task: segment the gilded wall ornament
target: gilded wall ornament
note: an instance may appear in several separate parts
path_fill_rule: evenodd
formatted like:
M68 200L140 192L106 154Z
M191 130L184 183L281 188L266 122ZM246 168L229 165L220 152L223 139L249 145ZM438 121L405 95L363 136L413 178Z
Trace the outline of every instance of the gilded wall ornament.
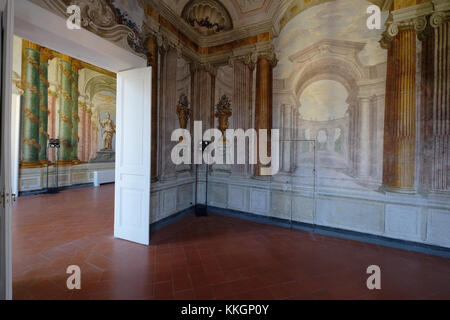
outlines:
M191 113L191 109L189 108L189 104L187 96L184 93L180 96L177 108L177 113L179 120L180 128L182 129L186 129L187 127L188 120L190 119ZM183 141L183 137L180 137L179 142Z
M225 137L225 133L228 128L228 120L232 115L232 109L230 99L225 95L223 95L220 100L216 107L215 117L218 118L219 122L219 129L222 133L223 137Z

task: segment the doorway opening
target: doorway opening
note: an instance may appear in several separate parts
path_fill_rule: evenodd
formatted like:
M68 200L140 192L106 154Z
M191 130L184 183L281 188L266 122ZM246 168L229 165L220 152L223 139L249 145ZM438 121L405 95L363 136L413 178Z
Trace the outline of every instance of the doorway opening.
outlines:
M33 194L52 193L77 187L94 185L98 188L101 184L114 182L115 163L116 83L116 74L85 62L18 37L14 37L12 113L11 143L12 147L11 158L13 169L12 179L13 193L22 196Z
M12 221L13 269L13 295L19 298L38 298L40 293L33 288L37 279L35 275L43 273L52 265L56 265L61 275L70 264L87 270L87 259L71 257L67 250L79 252L80 244L102 233L113 235L114 221L114 195L116 134L116 74L16 36L13 47L13 89L11 111L13 121L11 125L11 153L13 193L19 195L13 209ZM48 283L47 289L53 287Z
M38 290L40 285L39 277L27 282L21 276L36 273L35 267L45 274L44 281L51 282L61 289L61 284L65 284L67 267L78 264L85 272L91 270L94 275L98 269L88 259L92 249L105 252L105 248L115 241L113 237L124 238L137 233L134 222L138 213L145 235L148 243L149 225L144 216L149 214L149 205L139 212L131 208L127 211L127 201L135 199L124 167L119 170L119 177L124 178L119 185L119 193L116 185L71 189L78 186L115 182L117 175L115 168L115 146L126 169L146 174L142 188L135 184L133 191L139 191L143 198L150 198L150 161L146 162L144 158L150 160L150 113L146 110L151 108L150 95L144 94L144 89L151 88L151 70L147 67L147 60L85 30L65 30L66 20L27 1L14 1L15 12L14 23L14 41L19 47L14 50L12 82L15 89L11 106L13 110L10 145L6 149L12 151L6 167L11 167L13 174L12 181L15 194L26 195L33 192L22 205L20 198L17 204L27 213L26 217L14 216L13 232L6 232L7 238L14 234L12 247L0 248L1 254L6 250L7 266L12 264L7 252L12 252L13 257L14 291L25 299L30 292L23 289ZM52 188L62 192L56 195L41 195ZM16 240L17 228L30 231ZM136 124L136 118L148 124L144 127L137 125L132 129L131 123ZM141 144L136 143L136 131L142 131ZM100 235L105 242L96 242L92 234ZM60 147L49 151L50 140ZM120 112L116 110L129 109L133 105L134 112ZM136 156L136 149L141 151L141 157ZM142 163L145 167L137 167L136 162ZM118 199L120 210L116 210L116 205ZM116 136L122 138L116 143Z

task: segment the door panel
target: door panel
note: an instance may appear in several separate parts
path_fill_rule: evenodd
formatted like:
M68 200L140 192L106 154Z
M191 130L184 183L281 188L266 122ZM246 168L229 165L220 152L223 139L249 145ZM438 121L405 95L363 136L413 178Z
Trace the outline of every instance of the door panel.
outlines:
M115 220L114 237L149 245L150 211L151 147L151 67L148 68L136 69L118 73L117 91L116 158L115 201Z

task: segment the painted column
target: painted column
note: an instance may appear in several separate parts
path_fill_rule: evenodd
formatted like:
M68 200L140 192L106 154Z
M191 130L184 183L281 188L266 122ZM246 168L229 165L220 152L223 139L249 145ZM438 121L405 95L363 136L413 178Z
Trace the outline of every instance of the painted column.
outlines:
M352 175L356 175L356 170L358 166L357 161L357 146L358 144L357 139L359 130L356 119L357 119L358 111L354 103L350 103L349 108L349 137L348 139L349 143L348 156L350 164L350 170Z
M201 64L193 62L190 67L191 67L192 90L191 91L192 96L191 98L193 110L193 121L203 121L202 128L203 132L210 128L214 128L215 118L214 119L215 95L215 82L217 71L215 67L208 64Z
M233 129L242 129L245 131L251 128L252 116L252 108L253 76L254 65L237 60L233 62L234 78L233 115ZM246 165L238 165L236 164L232 166L232 174L237 175L250 175L250 166L248 163L248 152L246 152ZM237 159L237 146L235 143L235 159ZM247 146L245 150L249 150Z
M86 162L84 154L85 144L85 128L86 124L85 109L86 103L85 105L84 97L80 97L80 99L78 107L78 115L80 120L78 124L79 139L78 146L78 159L82 162Z
M254 176L261 176L261 167L259 163L259 143L260 139L259 134L259 129L267 129L268 134L267 145L267 155L271 156L271 138L273 103L273 68L276 64L276 59L272 56L266 56L264 55L259 57L257 62L256 81L255 119L255 128L258 133L258 163L254 167Z
M72 154L71 159L73 164L77 164L81 161L78 158L78 146L79 136L78 127L80 119L78 112L79 107L78 104L79 93L78 86L79 75L78 71L79 71L81 67L80 62L76 60L72 60L72 77L71 96L73 104L72 107L72 124L73 124L71 141L72 147Z
M171 160L171 152L176 143L171 141L171 135L173 131L179 127L176 109L178 101L176 83L177 85L177 51L171 48L164 54L163 61L162 84L164 87L164 102L163 109L161 112L161 135L162 139L161 143L163 160L161 176L162 180L168 180L176 178L176 166Z
M148 63L152 68L152 111L151 144L152 144L151 151L151 176L152 180L156 180L158 177L158 125L159 122L158 119L158 47L157 42L155 37L152 36L147 39L146 43L146 47L148 54Z
M97 154L98 148L98 138L99 130L97 126L94 121L91 121L91 132L92 130L91 137L91 152L90 159L95 158Z
M72 132L73 128L72 113L73 104L72 93L72 85L73 81L72 70L72 65L71 58L62 54L59 66L61 73L60 103L59 118L59 135L61 146L59 153L61 165L72 165L72 159L73 149L72 146Z
M48 133L48 121L49 117L48 100L49 95L48 92L49 87L48 76L48 63L51 56L51 51L45 48L41 48L40 53L40 89L41 97L40 95L39 117L40 121L39 136L39 143L41 147L39 154L39 160L43 165L47 165L47 140L49 136Z
M433 105L434 123L433 127L434 145L433 178L432 188L435 190L449 190L450 188L450 128L450 81L449 77L450 73L450 23L448 20L450 15L447 10L446 18L437 14L431 17L432 27L434 27L435 37L435 52L436 62L434 66L434 70L435 78L433 94Z
M89 108L87 109L86 118L86 127L85 131L86 133L85 137L86 141L85 151L86 155L85 156L87 160L85 161L89 161L91 159L92 147L92 131L91 114L92 116L91 109Z
M48 117L48 127L47 131L48 131L49 138L56 138L56 125L55 127L57 116L56 103L59 98L55 86L51 85L50 86L48 94L48 106L49 110ZM49 161L53 162L55 159L53 153L51 153L47 156L49 156Z
M421 133L423 138L422 141L421 186L429 190L442 191L450 190L450 177L449 173L450 161L450 82L449 78L450 72L450 23L449 19L450 15L449 11L437 12L432 14L429 19L432 29L425 34L422 43L422 87L421 93L422 113L422 124ZM450 7L447 3L447 10ZM439 10L439 5L435 7Z
M88 100L86 103L86 111L85 115L86 119L85 136L85 158L87 162L90 160L91 139L91 132L92 128L91 119L92 112L91 108L91 104Z
M383 173L383 185L388 189L410 192L414 190L415 164L415 128L416 120L415 115L416 111L415 98L416 48L416 35L414 30L410 29L407 29L392 33L393 37L388 47L387 75L386 88L386 108L385 117L384 140Z
M294 119L293 112L293 107L290 105L282 105L282 127L283 133L282 138L283 140L282 168L283 172L288 173L292 172L292 167L293 145L293 141L288 141L293 139L292 132L293 134L294 127L293 123Z
M25 168L34 167L40 167L39 154L42 148L39 143L39 134L40 122L39 118L40 94L40 46L25 40L23 40L23 64L22 79L24 90L24 102L22 128L22 144L21 167Z
M190 65L191 77L191 101L192 111L191 124L195 121L202 121L202 132L205 132L207 129L214 128L215 120L214 116L215 110L215 85L217 70L214 66L207 64L200 64L196 62L192 62ZM199 172L205 172L207 167L202 164L199 168ZM193 141L194 148L195 147L196 141ZM192 137L194 138L193 132L191 132ZM195 127L192 124L191 128Z
M370 98L363 97L359 99L359 149L358 176L361 177L369 177L371 169L371 156L372 158L371 149L371 134L370 136L371 128L371 102Z
M301 106L300 104L292 109L292 115L293 119L292 120L293 128L291 132L291 136L293 140L311 140L311 134L308 135L306 131L302 127L301 122L301 118L299 112ZM291 172L295 172L300 165L300 160L304 152L309 152L310 142L293 142L291 150L292 150L291 159Z
M50 84L48 92L48 107L49 111L48 116L48 126L47 130L49 139L50 138L56 139L58 135L58 105L59 101L58 86L59 81L58 80L59 75L58 58L53 58L55 59L49 60L48 75L49 84ZM56 159L54 152L49 152L48 157L49 161L53 163Z

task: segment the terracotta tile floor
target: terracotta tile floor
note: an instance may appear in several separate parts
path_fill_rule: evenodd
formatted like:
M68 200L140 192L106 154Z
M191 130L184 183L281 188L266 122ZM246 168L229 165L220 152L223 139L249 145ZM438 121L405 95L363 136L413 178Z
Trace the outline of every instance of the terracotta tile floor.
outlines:
M408 299L450 299L450 259L292 230L214 215L205 218L187 217L152 234L152 245L148 247L113 238L113 185L65 191L57 195L31 196L20 198L15 207L13 226L14 299ZM82 271L82 291L69 291L66 287L66 267L74 264L80 266ZM373 264L380 265L382 273L382 290L374 292L366 288L366 268Z

